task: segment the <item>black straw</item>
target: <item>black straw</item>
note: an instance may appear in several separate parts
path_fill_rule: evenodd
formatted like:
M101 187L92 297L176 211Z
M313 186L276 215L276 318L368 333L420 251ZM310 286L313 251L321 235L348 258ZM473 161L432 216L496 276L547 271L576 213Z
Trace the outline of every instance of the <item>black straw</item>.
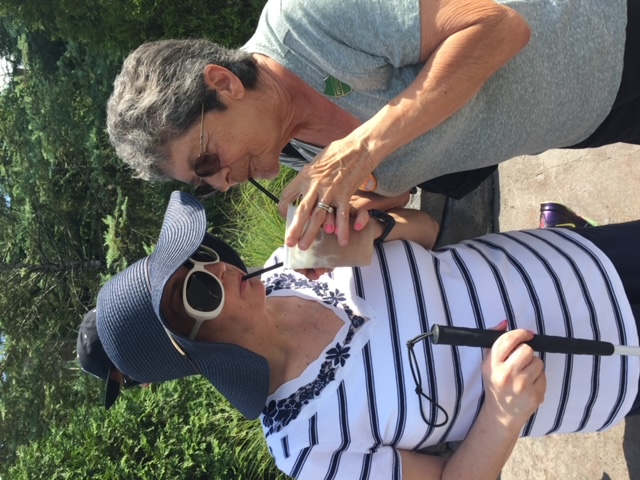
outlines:
M262 274L280 267L283 265L283 261L273 265L256 271L252 273L246 275L242 277L242 281L244 281Z
M253 178L249 178L249 182L250 182L277 204L279 201L278 197L277 197L269 191L254 179Z

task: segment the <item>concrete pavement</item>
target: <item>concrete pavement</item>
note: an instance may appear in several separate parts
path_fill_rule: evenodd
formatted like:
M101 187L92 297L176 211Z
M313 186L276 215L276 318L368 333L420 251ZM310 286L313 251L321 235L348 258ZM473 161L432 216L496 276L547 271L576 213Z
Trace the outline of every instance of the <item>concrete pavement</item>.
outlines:
M540 203L551 200L558 201L572 208L577 212L604 224L640 219L640 146L617 144L597 149L575 150L554 150L535 157L520 157L500 165L494 208L497 220L493 227L500 231L534 227L538 225ZM606 479L615 480L640 479L640 419L636 416L606 433L554 436L541 439L522 439L516 447L501 476L501 480L542 479L585 480Z
M447 244L493 231L503 231L537 227L539 220L539 204L546 201L558 201L572 208L578 213L604 224L640 219L640 146L618 144L597 149L575 150L553 150L538 156L518 157L502 164L496 174L463 200L443 202L442 196L422 195L421 207L441 219L442 234L438 244ZM502 473L501 480L629 480L640 479L640 418L635 417L607 432L594 434L579 434L520 440Z

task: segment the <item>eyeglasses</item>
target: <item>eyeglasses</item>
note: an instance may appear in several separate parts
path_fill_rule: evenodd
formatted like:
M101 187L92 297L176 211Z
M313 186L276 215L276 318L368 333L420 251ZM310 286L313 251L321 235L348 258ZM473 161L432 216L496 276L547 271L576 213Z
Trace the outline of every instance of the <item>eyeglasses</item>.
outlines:
M419 396L420 412L424 422L431 427L439 427L443 426L447 423L449 418L447 411L433 399L423 392L422 377L414 349L415 344L424 340L433 334L429 332L420 335L408 341L407 342L409 357L410 368L416 386L415 393ZM428 420L424 410L422 397L425 399L431 404L444 413L444 421L437 423L437 409L434 415L432 410L432 414L435 418L432 420Z
M215 154L208 154L206 151L206 147L204 139L204 121L205 109L203 100L201 110L201 118L200 141L200 153L194 166L194 173L201 178L205 178L216 174L221 168L219 155Z
M189 339L194 339L204 321L214 319L221 313L224 303L224 288L221 281L213 274L205 269L206 265L214 264L220 262L220 256L213 250L203 245L190 257L189 261L192 265L184 280L183 289L183 304L188 315L196 322L189 335Z

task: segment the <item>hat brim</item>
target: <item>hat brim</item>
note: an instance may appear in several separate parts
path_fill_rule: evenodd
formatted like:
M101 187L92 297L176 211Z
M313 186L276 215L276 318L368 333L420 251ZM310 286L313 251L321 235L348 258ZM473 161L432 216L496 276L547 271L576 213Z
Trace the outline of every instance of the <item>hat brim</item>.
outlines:
M105 392L105 409L109 409L116 401L119 395L121 386L119 382L110 378L111 370L109 372L109 377L107 378Z

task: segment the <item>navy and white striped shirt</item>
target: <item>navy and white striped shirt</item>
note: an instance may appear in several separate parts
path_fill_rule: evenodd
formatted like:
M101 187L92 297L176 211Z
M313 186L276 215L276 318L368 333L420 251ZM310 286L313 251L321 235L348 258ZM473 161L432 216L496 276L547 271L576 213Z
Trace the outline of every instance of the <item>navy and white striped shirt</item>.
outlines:
M402 477L398 449L414 450L443 442L463 440L479 412L483 398L480 348L433 345L427 339L415 345L425 392L448 412L448 423L434 428L423 421L408 358L407 341L431 329L434 324L490 328L507 318L510 328L525 328L541 334L604 340L619 345L639 345L636 325L619 278L609 259L586 239L567 230L542 229L489 235L430 252L412 243L399 241L378 245L371 266L359 268L339 268L313 282L293 272L278 270L264 275L270 295L299 295L322 302L345 322L332 343L298 378L286 383L271 396L261 418L268 446L280 469L296 478L392 479ZM621 421L638 393L639 357L542 354L547 378L547 390L544 402L523 429L522 436L539 436L557 433L602 431ZM444 415L423 398L423 410L436 424L444 421Z

